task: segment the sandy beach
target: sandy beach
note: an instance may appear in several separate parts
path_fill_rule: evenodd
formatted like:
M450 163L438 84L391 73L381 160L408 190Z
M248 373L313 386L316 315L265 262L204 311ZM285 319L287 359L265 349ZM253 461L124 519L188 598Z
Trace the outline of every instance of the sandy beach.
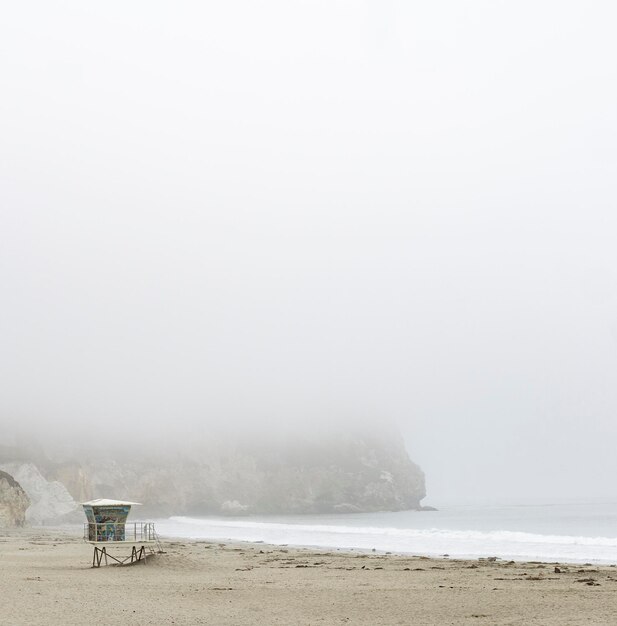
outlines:
M92 547L66 531L33 529L0 532L0 624L8 626L50 624L212 624L216 625L277 624L327 625L334 624L560 624L617 624L617 571L615 567L478 560L474 561L357 553L269 546L262 544L223 544L200 541L164 541L165 553L150 557L145 564L92 568Z

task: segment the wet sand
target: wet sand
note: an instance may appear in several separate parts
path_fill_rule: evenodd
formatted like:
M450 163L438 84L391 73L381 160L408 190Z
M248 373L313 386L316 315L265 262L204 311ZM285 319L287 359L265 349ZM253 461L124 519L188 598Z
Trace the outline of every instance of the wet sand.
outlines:
M0 624L9 626L24 625L122 624L303 625L359 624L370 625L518 624L522 625L617 624L617 568L608 566L523 563L483 560L437 559L270 546L262 544L223 544L200 541L164 541L165 553L149 557L146 564L92 568L92 547L67 531L33 529L22 531L0 531Z

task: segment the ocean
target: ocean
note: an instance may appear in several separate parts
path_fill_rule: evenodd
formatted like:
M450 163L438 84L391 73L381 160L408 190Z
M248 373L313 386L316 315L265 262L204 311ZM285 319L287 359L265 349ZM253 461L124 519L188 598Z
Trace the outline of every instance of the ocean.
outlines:
M178 516L157 520L158 533L163 537L260 542L277 545L307 546L334 549L372 551L458 558L498 557L502 559L617 564L617 501L569 501L571 502L466 505L456 504L439 506L439 511L414 511L335 515L223 517L192 517Z

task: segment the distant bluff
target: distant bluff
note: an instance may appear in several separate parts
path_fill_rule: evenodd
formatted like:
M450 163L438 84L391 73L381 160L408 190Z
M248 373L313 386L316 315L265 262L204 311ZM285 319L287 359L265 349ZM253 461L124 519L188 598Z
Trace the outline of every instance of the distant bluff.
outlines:
M39 506L33 522L50 522L67 517L66 491L76 503L95 497L124 498L145 503L139 515L222 515L341 513L421 509L421 501L425 496L424 473L410 459L399 434L390 432L386 434L356 433L341 433L327 441L303 438L289 441L253 441L240 444L227 441L211 441L181 450L168 449L161 453L149 449L99 452L85 457L81 452L54 458L34 459L22 457L22 462L36 465L54 493L62 495L61 507L46 506L55 519L41 519ZM14 473L20 472L14 459L10 466ZM39 482L37 489L40 500L41 487Z

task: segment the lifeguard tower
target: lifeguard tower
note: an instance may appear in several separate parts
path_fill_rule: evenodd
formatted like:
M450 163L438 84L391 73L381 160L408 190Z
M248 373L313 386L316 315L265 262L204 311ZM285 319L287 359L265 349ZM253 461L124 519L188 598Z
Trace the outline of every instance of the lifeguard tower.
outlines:
M132 507L141 503L104 499L96 499L82 504L88 521L84 525L84 540L94 546L93 560L92 567L100 567L103 558L108 565L108 557L120 565L141 561L146 562L147 552L152 555L155 551L162 552L162 547L152 522L130 522L126 521ZM110 553L110 548L119 548L124 549L121 555L114 550L115 554ZM125 555L129 547L131 547L131 555Z

